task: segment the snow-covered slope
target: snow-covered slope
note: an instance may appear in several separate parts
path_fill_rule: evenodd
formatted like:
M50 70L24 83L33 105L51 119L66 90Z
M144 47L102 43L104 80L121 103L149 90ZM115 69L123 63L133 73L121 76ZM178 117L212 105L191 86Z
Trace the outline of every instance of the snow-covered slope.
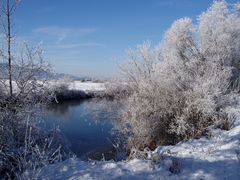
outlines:
M214 130L213 137L209 139L203 138L197 140L193 140L185 143L179 144L176 146L158 147L154 153L158 155L163 155L175 160L180 163L180 167L181 173L178 175L183 179L240 179L240 126L236 126L236 127L229 131Z
M207 180L216 179L240 179L240 123L238 122L234 128L229 131L214 130L212 137L208 139L206 138L202 138L198 140L193 140L173 146L165 146L159 147L153 152L149 152L149 160L139 160L135 159L127 162L108 162L104 161L92 162L84 162L77 159L70 159L63 162L46 167L42 169L39 175L39 179L116 179L191 179L209 179Z

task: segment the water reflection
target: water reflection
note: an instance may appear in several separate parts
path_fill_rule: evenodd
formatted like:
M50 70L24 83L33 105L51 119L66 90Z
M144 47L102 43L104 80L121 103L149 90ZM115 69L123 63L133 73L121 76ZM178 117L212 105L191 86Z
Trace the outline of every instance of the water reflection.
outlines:
M55 104L48 108L44 117L46 120L45 129L51 129L54 125L58 125L60 130L66 137L70 143L70 148L77 156L85 159L89 158L94 159L114 159L114 149L112 143L114 140L110 130L113 128L113 114L116 114L116 108L106 108L106 101L97 99L99 100L90 99L92 100L76 101L69 101L63 102L59 104Z

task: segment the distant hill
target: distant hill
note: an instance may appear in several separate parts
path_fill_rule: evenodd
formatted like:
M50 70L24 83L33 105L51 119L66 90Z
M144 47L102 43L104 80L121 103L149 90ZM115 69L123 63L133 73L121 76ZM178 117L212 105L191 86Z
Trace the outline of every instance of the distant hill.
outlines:
M85 76L87 77L81 77L68 74L62 73L54 73L53 74L52 73L53 79L58 79L58 80L66 78L77 81L90 81L91 79L92 78Z
M77 81L89 81L92 79L88 77L87 76L83 77L80 77L68 74L62 73L57 73L51 72L40 70L36 70L35 75L39 80L48 78L51 79L59 80L64 79L69 79ZM0 78L3 79L7 79L8 77L8 64L6 63L0 63ZM18 72L20 69L19 67L15 66L12 67L12 68L14 72Z

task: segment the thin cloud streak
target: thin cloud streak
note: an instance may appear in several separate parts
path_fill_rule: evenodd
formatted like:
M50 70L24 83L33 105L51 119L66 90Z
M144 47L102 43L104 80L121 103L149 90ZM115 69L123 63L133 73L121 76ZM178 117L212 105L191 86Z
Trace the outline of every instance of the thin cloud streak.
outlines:
M61 44L66 38L74 36L76 37L85 36L90 34L96 32L96 29L94 28L71 28L67 27L53 26L45 26L47 27L42 27L34 29L33 32L38 33L40 33L48 36L57 37L56 44Z

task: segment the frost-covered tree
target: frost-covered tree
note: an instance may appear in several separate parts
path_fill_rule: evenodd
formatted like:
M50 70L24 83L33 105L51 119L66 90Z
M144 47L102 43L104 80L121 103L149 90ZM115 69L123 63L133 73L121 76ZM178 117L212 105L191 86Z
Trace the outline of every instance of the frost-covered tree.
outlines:
M205 56L208 61L212 61L216 63L220 66L224 65L229 66L233 68L237 71L239 71L240 65L240 40L239 42L240 36L240 26L239 9L237 9L237 4L232 8L228 8L228 4L224 1L216 1L206 12L200 15L199 20L199 24L198 29L200 41L200 47L201 51Z
M3 31L3 33L5 37L6 55L2 54L3 59L7 59L8 69L8 75L9 91L9 95L12 96L13 94L13 89L12 70L12 63L13 59L12 54L13 35L12 29L13 25L12 19L16 8L20 1L18 0L5 0L1 1L1 16L2 20L1 23Z
M192 138L197 138L205 134L209 131L209 127L220 127L225 129L229 129L234 119L234 112L226 110L235 106L237 102L238 92L237 86L233 86L238 80L240 56L239 46L240 38L239 34L240 20L239 11L236 5L230 6L224 1L215 1L210 9L199 16L199 21L196 25L188 18L182 18L173 23L170 29L166 33L163 41L158 47L152 48L148 43L140 46L130 54L130 60L126 68L122 68L125 79L124 83L114 87L121 87L125 86L124 93L120 94L124 97L118 99L124 99L123 103L124 109L117 128L120 132L126 136L129 148L145 149L146 147L153 148L160 144L173 144L181 140Z

